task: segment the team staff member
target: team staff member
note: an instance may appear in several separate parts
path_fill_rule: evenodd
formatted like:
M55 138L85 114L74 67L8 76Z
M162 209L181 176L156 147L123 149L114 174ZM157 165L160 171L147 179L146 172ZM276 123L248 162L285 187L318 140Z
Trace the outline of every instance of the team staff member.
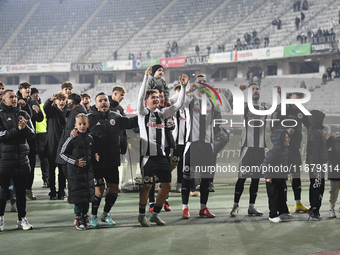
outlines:
M10 185L10 181L12 177L16 193L18 215L17 228L21 228L25 231L34 228L28 221L26 217L26 208L25 185L30 168L28 156L29 152L29 146L26 140L34 138L35 133L29 114L18 106L17 96L13 90L4 90L2 97L2 101L0 107L0 149L1 153L0 168L0 231L3 231L4 227L4 213L6 205L6 200L8 200L10 195L8 188Z
M120 131L124 129L130 129L138 126L137 117L132 118L128 118L110 110L109 107L110 106L108 97L104 92L100 92L95 99L96 103L95 106L88 116L90 125L89 128L90 132L94 139L95 145L95 151L99 154L100 160L99 162L94 162L93 168L96 181L95 194L95 199L92 203L92 213L90 221L91 226L95 227L99 225L97 218L97 213L104 192L105 184L104 179L107 183L109 188L109 193L106 195L104 209L101 215L100 220L107 223L109 225L114 225L116 224L112 219L109 213L112 207L115 203L118 195L119 173L118 168L120 164Z

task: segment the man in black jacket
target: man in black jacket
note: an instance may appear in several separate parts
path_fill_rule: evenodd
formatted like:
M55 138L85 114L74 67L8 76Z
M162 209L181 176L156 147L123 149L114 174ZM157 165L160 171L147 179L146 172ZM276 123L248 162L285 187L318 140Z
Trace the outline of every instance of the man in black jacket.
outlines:
M25 110L30 116L33 124L34 130L36 126L36 122L41 122L44 118L43 114L37 101L31 98L31 84L27 82L24 82L19 84L19 91L17 92L18 102L23 110ZM28 157L29 157L29 162L31 170L27 177L26 186L26 196L32 200L37 200L32 191L32 187L34 179L34 172L36 161L36 144L35 140L28 140L28 142L30 149Z
M81 99L80 95L76 94L77 93L72 93L67 97L68 109L70 110L64 130L58 146L56 161L57 164L61 164L66 180L67 178L67 166L65 161L61 158L59 154L60 154L61 148L64 143L66 140L70 135L75 126L75 118L79 113L83 113L85 114L87 113L85 108L81 105L80 106ZM65 196L65 194L64 190L59 190L58 195L58 199L63 200Z
M98 162L94 162L93 168L96 181L95 194L95 199L92 204L92 213L90 222L91 226L95 227L99 225L97 218L98 209L104 192L105 184L104 179L107 183L109 188L109 193L106 195L104 209L101 215L100 220L107 223L109 225L114 225L116 224L112 219L109 213L116 200L119 191L118 187L119 181L119 173L118 168L120 164L120 131L124 129L130 129L138 126L137 117L132 118L128 118L110 110L109 107L110 106L108 97L103 91L96 96L96 108L94 108L88 116L89 118L89 130L94 139L95 145L95 151L99 153L100 161Z
M113 87L113 88L111 97L109 97L110 105L109 109L112 111L116 112L123 116L126 116L123 108L120 104L122 100L123 100L126 93L125 87L117 85ZM127 150L127 137L126 130L124 129L120 131L120 152L121 154L125 154Z
M47 121L47 138L45 150L47 155L49 168L50 200L56 200L57 193L55 186L55 170L57 166L59 170L58 181L59 191L58 193L62 194L66 186L66 180L61 165L56 163L57 150L64 128L66 124L66 113L68 112L68 108L66 106L67 95L63 92L59 92L51 96L51 98L47 99L44 105L44 110L46 115Z
M0 107L0 149L1 153L0 170L0 231L3 231L4 227L4 213L6 205L6 201L9 197L8 186L9 188L11 177L13 180L16 192L18 215L17 228L21 228L25 231L34 228L28 221L26 217L26 208L25 185L30 168L28 156L29 150L27 139L33 139L35 134L33 126L28 113L20 109L18 105L17 96L13 90L4 90L2 97L2 101Z

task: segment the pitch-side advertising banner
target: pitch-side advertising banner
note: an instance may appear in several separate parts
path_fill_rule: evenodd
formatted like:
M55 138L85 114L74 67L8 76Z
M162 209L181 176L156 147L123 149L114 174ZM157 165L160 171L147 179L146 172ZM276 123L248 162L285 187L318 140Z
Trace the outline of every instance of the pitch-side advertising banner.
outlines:
M186 62L186 57L177 57L173 58L164 58L160 59L160 65L161 65L165 67L173 67L184 66Z
M311 54L311 44L309 43L307 44L294 45L288 46L284 46L284 57L296 56L307 55Z
M123 70L130 70L134 67L133 66L132 60L122 60L120 61L113 61L103 62L102 65L102 70L105 71Z
M146 69L150 66L152 66L160 63L159 60L160 59L139 59L137 60L133 60L133 69Z
M18 65L4 65L0 66L0 73L12 74L13 73L41 73L62 72L70 72L71 68L71 64L69 63L54 63L50 64L38 64Z
M223 53L218 53L210 54L209 57L208 63L225 63L230 62L232 61L231 56L231 52L227 52Z
M71 66L71 72L101 72L102 70L102 63L100 62L98 63L72 63Z

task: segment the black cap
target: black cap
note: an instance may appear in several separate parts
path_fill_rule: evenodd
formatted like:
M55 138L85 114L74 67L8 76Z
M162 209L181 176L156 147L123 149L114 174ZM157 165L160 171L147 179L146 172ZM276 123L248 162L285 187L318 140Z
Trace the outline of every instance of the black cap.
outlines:
M156 65L152 66L152 75L154 75L156 71L160 68L163 68L164 71L164 67L163 66L158 64L159 65Z
M31 87L31 95L33 95L35 93L39 93L39 90L33 87L32 89Z

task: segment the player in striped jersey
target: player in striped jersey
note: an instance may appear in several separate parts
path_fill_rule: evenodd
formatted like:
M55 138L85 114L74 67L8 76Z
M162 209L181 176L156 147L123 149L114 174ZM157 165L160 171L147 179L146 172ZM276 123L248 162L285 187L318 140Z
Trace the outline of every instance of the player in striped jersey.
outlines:
M183 88L176 103L171 106L160 109L158 107L159 102L158 91L156 90L146 90L147 82L151 66L145 72L145 76L139 93L137 109L141 143L140 147L141 153L141 165L143 180L143 187L140 192L139 207L139 213L138 220L142 226L147 227L151 225L145 216L145 208L149 193L155 178L157 177L162 187L157 197L155 205L151 216L149 220L158 224L159 225L165 225L165 222L159 218L159 213L166 199L171 188L171 171L169 163L166 157L165 148L165 125L164 120L168 117L173 115L183 104L185 93L185 88L189 80L188 76L182 75L179 80Z
M206 85L206 80L204 75L201 74L196 76L194 80L195 82L190 86L189 93L191 93L186 98L184 104L186 111L186 121L187 125L186 140L187 141L184 152L184 168L181 193L182 193L182 203L183 205L182 218L187 219L190 217L188 205L190 189L190 180L193 178L201 178L200 187L200 207L199 214L201 217L206 216L211 218L216 216L208 210L206 203L207 204L209 193L209 182L214 175L208 171L200 171L200 169L207 169L208 167L215 166L213 147L214 134L213 127L214 111L220 111L229 112L231 109L228 101L221 92L221 90L217 89L221 99L222 104L219 103L215 106L212 100L208 98L204 88Z
M262 175L260 167L265 157L265 149L266 145L265 141L266 115L256 115L251 112L247 103L245 103L244 115L241 121L245 123L242 132L241 145L241 153L239 163L239 177L235 185L234 204L230 214L233 218L237 215L239 206L239 201L243 191L246 178L251 178L251 182L249 190L250 195L248 213L250 215L262 216L264 214L255 208L255 202L257 195L259 180ZM270 108L270 105L259 101L260 97L260 91L259 86L255 83L251 83L247 88L252 90L252 103L255 109L260 110L266 110ZM239 85L242 91L246 89L247 85ZM280 87L279 86L278 91L279 93Z

